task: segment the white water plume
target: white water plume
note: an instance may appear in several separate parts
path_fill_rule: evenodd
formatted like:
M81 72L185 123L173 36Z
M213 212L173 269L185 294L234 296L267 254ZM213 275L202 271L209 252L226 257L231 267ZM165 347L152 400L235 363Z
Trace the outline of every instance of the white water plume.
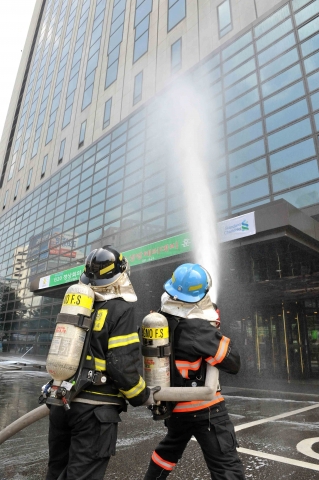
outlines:
M169 131L165 134L170 137L169 148L170 157L175 163L174 168L171 164L169 168L182 182L187 215L187 219L192 242L193 261L203 266L210 274L212 278L212 286L210 293L212 301L216 302L218 295L219 271L219 259L216 217L211 190L212 182L209 176L208 167L212 171L214 167L214 162L218 156L218 152L208 151L208 145L212 143L213 131L209 132L208 125L212 128L212 122L208 121L205 104L200 95L195 92L191 84L185 83L179 85L166 94L164 103L160 107L165 109L166 126Z

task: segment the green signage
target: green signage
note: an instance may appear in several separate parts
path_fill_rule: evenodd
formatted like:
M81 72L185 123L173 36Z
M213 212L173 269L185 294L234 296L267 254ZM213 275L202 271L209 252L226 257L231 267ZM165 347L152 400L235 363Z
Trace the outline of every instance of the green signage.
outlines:
M134 266L145 263L173 256L191 251L191 242L189 233L185 233L162 240L143 246L124 252L122 253L128 260L130 266ZM43 289L68 283L78 281L84 269L84 265L79 265L79 266L44 277L40 278L39 285L39 289Z
M50 276L50 280L49 285L50 287L58 285L75 281L78 281L84 269L84 265L79 265L79 266L60 272L55 273L51 275Z
M172 237L124 252L122 253L128 260L130 266L133 266L165 258L187 252L191 251L191 244L190 237L189 233L185 233Z
M39 283L39 289L44 289L60 285L67 283L78 281L84 269L84 265L79 265L79 266L63 271L59 272L40 278Z

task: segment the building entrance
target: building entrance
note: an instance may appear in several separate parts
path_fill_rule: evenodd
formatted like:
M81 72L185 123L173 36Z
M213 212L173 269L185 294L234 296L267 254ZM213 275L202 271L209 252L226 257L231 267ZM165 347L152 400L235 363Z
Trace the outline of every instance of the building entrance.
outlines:
M234 316L229 325L229 335L234 339L240 350L242 361L242 369L245 376L250 375L254 377L284 379L288 381L300 379L315 378L319 371L319 318L312 300L307 301L285 303L281 305L272 305L254 308L245 308L241 313ZM228 331L227 321L228 313L223 325Z

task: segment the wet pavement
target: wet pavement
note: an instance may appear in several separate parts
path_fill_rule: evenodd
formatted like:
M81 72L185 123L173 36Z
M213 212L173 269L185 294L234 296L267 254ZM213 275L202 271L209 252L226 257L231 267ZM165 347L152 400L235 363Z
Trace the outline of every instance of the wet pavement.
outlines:
M293 480L311 480L319 478L319 385L313 387L310 394L302 394L303 386L299 385L294 391L269 391L226 386L223 391L229 412L236 429L239 446L239 454L244 464L247 479L262 480L288 479ZM144 407L134 409L129 407L128 412L121 414L122 421L119 425L119 431L116 456L111 458L105 479L114 480L142 480L148 464L151 453L165 433L163 423L153 421L148 410ZM45 476L48 451L47 446L48 416L17 434L0 446L0 480L43 480ZM3 363L4 358L0 358L0 430L27 412L39 406L37 401L41 388L49 379L44 367L44 362L30 362L26 365L17 364L12 367ZM191 440L181 461L169 478L173 480L206 480L210 477L197 442Z

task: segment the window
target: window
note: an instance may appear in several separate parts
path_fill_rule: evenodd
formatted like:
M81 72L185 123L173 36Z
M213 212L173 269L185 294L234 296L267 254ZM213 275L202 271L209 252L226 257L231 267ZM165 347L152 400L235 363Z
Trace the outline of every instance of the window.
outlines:
M258 37L262 35L277 25L285 19L290 16L290 11L289 6L287 3L285 6L278 10L272 15L260 23L255 27L255 36Z
M283 91L275 95L264 101L264 108L265 114L267 114L282 107L283 106L291 102L297 98L305 95L304 86L302 80Z
M168 0L168 31L169 31L176 26L179 22L185 18L186 14L186 0Z
M85 135L86 129L86 119L81 125L79 139L79 148L83 146L84 144Z
M295 15L296 24L299 25L318 13L319 11L319 5L317 1L314 1L309 5L304 8L297 13Z
M103 28L103 22L105 10L106 2L97 2L95 11L93 27L91 35L90 46L85 77L86 78L83 96L82 107L82 111L91 103L93 93L95 77L95 72L98 64L101 40ZM75 76L75 85L71 87L71 91L74 91L76 89L76 85L78 73ZM72 84L72 78L69 85Z
M218 12L219 34L220 37L222 37L232 30L231 10L230 5L230 0L225 0L224 2L220 4L217 8Z
M276 193L281 190L289 189L300 184L308 182L318 178L318 167L317 160L316 159L302 164L285 170L279 173L272 175L273 192Z
M14 200L16 200L19 188L20 180L18 180L16 184L14 195Z
M29 171L27 182L26 189L27 190L29 189L31 182L33 170L33 169L32 167Z
M7 200L9 190L7 190L4 197L3 206L3 208L4 210L7 202Z
M64 153L65 145L65 140L64 138L61 142L59 154L58 160L58 164L60 164L62 162Z
M255 158L257 158L265 154L265 149L264 140L260 140L256 142L233 153L229 154L229 164L231 169L235 167L243 164Z
M311 134L311 126L309 118L301 121L283 129L278 132L268 136L268 143L270 151L274 150L286 145Z
M230 186L235 187L246 182L248 182L257 178L263 176L267 174L267 167L265 159L261 159L253 163L251 163L245 166L231 172L229 177L230 179Z
M306 100L302 100L290 106L285 108L274 114L266 118L266 128L267 132L274 130L292 122L297 119L308 114L308 108Z
M228 137L227 141L229 150L232 150L249 142L256 138L261 137L263 134L262 122L258 122Z
M139 102L142 98L142 92L143 76L143 72L141 72L135 76L134 85L133 106L134 105Z
M109 87L117 78L118 69L120 52L120 46L122 42L123 36L124 25L126 5L126 0L121 0L113 3L112 20L109 40L108 49L108 60L106 76L105 83L105 89ZM137 2L141 4L140 0Z
M182 40L180 37L171 47L171 69L172 73L174 73L178 71L178 70L182 68Z
M274 154L270 155L270 163L272 171L291 166L296 163L300 162L306 158L315 157L316 153L313 139L311 138L306 140L287 148L280 151Z
M301 188L286 192L281 194L274 197L274 201L280 198L286 199L285 200L298 208L306 207L306 206L318 203L319 201L318 190L319 192L319 183L313 183L315 184L308 185Z
M240 205L240 204L249 202L256 199L269 195L269 190L268 179L267 178L257 181L231 191L231 205L234 206Z
M103 123L103 128L106 128L110 123L111 112L112 102L112 96L110 99L109 98L105 104L104 114Z
M138 0L136 3L135 21L134 24L135 32L134 53L133 64L143 55L147 52L148 48L149 31L150 15L152 8L153 0Z
M45 174L47 164L48 156L49 155L45 155L45 158L44 156L42 165L41 174L41 178L43 178Z

